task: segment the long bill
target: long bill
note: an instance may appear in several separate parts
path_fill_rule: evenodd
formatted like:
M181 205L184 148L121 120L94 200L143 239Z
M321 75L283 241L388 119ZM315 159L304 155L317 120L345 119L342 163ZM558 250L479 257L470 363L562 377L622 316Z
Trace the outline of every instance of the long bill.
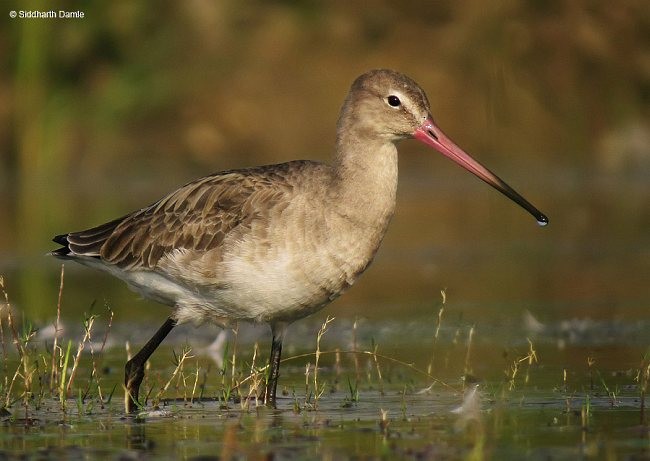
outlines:
M506 183L497 176L474 159L460 148L452 141L436 126L430 117L414 132L413 136L420 141L434 148L444 155L472 173L505 195L534 216L540 226L546 226L548 223L548 218Z

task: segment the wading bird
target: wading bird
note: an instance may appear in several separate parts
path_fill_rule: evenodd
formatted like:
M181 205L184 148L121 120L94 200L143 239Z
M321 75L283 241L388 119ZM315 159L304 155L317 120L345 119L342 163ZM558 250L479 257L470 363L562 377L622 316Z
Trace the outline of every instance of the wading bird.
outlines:
M459 148L434 124L426 94L411 78L391 70L372 70L355 79L338 119L335 156L331 165L307 160L216 173L189 183L151 205L92 229L55 236L54 241L62 246L51 254L105 271L125 281L128 286L145 297L174 308L170 316L143 348L125 366L126 410L134 411L146 361L175 325L184 322L213 322L224 327L240 320L268 323L273 333L264 400L268 406L275 406L283 337L289 324L321 309L348 289L372 261L394 212L398 177L397 142L412 137L430 146L479 177L527 210L543 225L549 220L513 189Z

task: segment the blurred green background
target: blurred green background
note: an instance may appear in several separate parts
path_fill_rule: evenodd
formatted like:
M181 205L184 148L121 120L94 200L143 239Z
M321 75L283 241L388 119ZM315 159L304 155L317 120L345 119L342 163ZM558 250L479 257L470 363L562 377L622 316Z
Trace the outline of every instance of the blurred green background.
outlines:
M437 123L457 143L498 174L550 217L550 226L540 229L529 215L466 172L419 143L410 140L400 145L400 184L397 213L374 264L351 291L327 309L329 314L393 319L430 311L445 287L451 304L467 307L475 319L520 316L526 309L543 321L580 317L633 320L650 316L650 9L645 1L506 0L402 1L159 1L3 1L0 17L0 269L13 304L37 323L50 322L55 315L60 262L45 256L55 234L94 226L148 204L192 178L225 169L304 158L327 161L332 154L338 110L354 77L371 68L386 67L404 72L419 82L428 94ZM109 276L67 263L63 314L81 313L94 301L110 303L117 312L116 322L134 321L126 315L136 307L142 319L163 319L167 308L150 306ZM10 19L9 10L81 9L86 18L74 20Z

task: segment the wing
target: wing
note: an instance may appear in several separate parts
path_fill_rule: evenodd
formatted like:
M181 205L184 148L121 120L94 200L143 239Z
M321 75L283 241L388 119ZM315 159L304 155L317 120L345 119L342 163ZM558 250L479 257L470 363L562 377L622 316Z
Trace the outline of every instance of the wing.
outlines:
M248 227L257 219L264 219L272 208L277 213L278 207L288 206L298 171L318 164L312 162L290 162L284 164L218 173L187 184L150 206L110 222L88 230L55 236L54 241L65 246L53 252L56 257L71 258L79 256L100 258L123 269L140 268L153 268L163 256L177 249L207 251L218 248L230 232L243 226Z

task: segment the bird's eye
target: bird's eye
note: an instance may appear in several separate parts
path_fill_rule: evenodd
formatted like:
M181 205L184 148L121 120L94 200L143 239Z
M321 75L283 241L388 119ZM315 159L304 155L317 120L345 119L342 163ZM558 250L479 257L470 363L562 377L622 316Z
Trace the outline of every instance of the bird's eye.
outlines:
M393 95L389 95L387 99L388 104L393 107L398 107L401 105L401 101L400 100L397 96Z

